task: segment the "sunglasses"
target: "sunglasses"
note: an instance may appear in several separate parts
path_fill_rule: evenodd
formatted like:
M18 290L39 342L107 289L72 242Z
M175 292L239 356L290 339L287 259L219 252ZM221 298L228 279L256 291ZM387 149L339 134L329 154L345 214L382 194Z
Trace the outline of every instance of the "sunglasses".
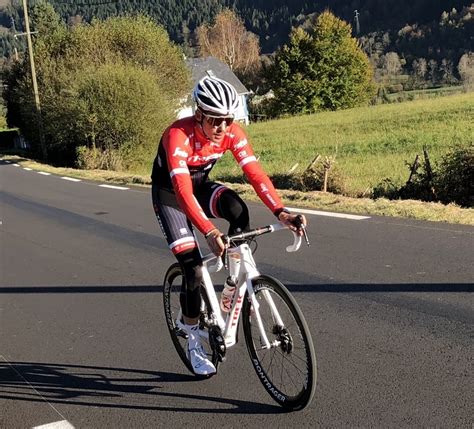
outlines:
M209 124L213 127L217 128L221 126L225 120L226 126L230 126L233 123L234 119L233 117L214 117L206 115L204 115L205 118L208 123Z

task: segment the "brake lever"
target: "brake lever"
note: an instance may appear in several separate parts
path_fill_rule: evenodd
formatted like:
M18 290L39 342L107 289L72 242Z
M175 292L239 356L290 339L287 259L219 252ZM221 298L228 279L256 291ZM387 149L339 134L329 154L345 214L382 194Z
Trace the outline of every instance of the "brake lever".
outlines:
M304 225L302 225L302 229L304 238L308 247L310 246L310 244L306 229Z
M222 258L224 265L225 269L228 270L229 263L229 259L228 252L227 250L230 244L230 241L228 236L226 235L222 235L222 239L224 243L225 246Z
M310 244L309 239L307 233L306 228L302 221L302 217L303 216L299 215L297 217L299 220L299 225L297 226L303 233L304 238L307 245L309 248Z

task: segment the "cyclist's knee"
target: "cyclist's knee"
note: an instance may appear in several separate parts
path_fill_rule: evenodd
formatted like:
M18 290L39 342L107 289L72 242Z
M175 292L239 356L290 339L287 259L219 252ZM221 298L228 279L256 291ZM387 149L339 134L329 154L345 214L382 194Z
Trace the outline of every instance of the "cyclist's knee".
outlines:
M189 266L185 268L185 275L186 279L187 287L188 290L193 291L200 288L201 283L203 278L201 265L196 265L192 266Z
M188 251L183 252L176 255L176 257L182 268L186 282L186 288L191 291L199 288L202 281L203 276L202 271L202 261L198 250L196 248Z
M249 214L248 207L238 194L231 190L225 190L219 198L217 207L222 217L230 223L229 233L234 233L238 231L245 231L249 229Z

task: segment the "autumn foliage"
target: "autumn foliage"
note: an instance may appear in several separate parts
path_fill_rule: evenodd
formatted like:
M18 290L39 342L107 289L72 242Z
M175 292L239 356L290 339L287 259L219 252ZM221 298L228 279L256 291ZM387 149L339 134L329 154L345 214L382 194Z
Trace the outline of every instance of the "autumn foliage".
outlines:
M216 16L214 24L205 24L199 27L197 31L198 36L199 52L201 57L212 56L217 58L228 65L237 75L244 76L255 71L259 67L260 61L259 57L260 49L258 38L256 35L246 30L243 22L236 13L227 8Z

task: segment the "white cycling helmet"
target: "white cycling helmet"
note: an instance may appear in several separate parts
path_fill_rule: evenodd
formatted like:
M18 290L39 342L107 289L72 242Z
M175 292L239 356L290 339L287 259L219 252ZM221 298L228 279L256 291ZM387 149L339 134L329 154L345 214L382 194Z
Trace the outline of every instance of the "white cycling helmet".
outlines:
M200 108L206 113L213 114L217 116L233 116L237 109L239 102L239 98L237 92L233 86L224 80L214 77L208 77L206 76L198 82L193 92L193 98L199 108Z

